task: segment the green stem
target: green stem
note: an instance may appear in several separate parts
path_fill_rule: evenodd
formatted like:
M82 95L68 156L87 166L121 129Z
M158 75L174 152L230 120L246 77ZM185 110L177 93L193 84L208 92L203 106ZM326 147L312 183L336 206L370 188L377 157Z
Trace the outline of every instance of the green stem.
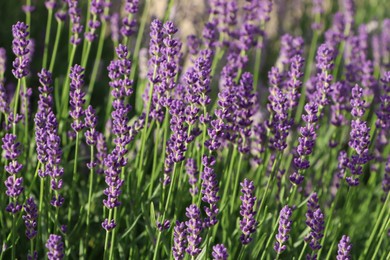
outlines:
M105 239L104 250L103 254L104 260L107 259L108 248L108 244L110 233L110 231L106 231L106 235ZM111 222L112 214L112 209L109 209L108 222L109 223Z
M78 159L79 145L80 134L81 133L77 132L76 133L75 153L73 168L72 185L77 185L78 181L77 166ZM71 192L69 209L68 214L68 225L71 225L72 214L72 210L74 206L74 198L75 192Z
M70 76L69 78L71 68L72 66L75 55L77 45L72 44L72 45L69 62L65 80L63 87L61 99L62 103L61 109L61 113L60 114L62 119L61 122L66 118L68 112L69 100L69 92L70 84L69 86L70 80ZM60 126L60 132L62 132L62 128Z
M52 9L48 9L48 16L47 20L45 36L44 45L44 49L42 65L43 68L46 68L47 64L48 51L50 39L51 29L53 13L53 11Z
M242 159L243 154L241 152L239 158L238 162L238 166L237 167L235 179L233 189L233 196L230 201L231 201L230 208L230 214L234 213L233 212L236 199L237 192L239 188L238 185L240 174Z
M380 237L374 252L371 258L372 259L377 259L376 257L382 244L384 238L386 233L385 230L386 229L389 227L390 223L390 217L388 217L387 221L385 221L384 225L383 223L383 227L380 232Z
M87 224L86 233L85 246L85 250L84 254L86 257L88 241L90 222L90 215L92 199L92 194L94 178L94 166L93 168L94 160L94 146L91 146L90 149L90 168L89 185L87 213L86 226Z
M16 118L18 107L20 92L21 83L21 79L18 79L18 82L16 90L14 96L15 100L14 101L14 107L13 114L14 112L13 125L13 133L15 136L16 132Z
M374 238L377 234L378 229L380 224L383 223L382 220L388 207L386 205L389 203L390 199L390 192L389 192L386 197L386 199L382 207L378 217L376 220L374 227L372 230L367 243L366 244L363 254L362 253L363 259L367 259L367 255L372 243Z
M58 21L58 23L55 40L53 50L51 57L49 69L49 71L53 72L54 67L57 54L58 50L59 43L60 41L63 24L63 22L62 21Z
M174 163L173 170L172 182L170 185L166 202L165 201L164 213L163 211L162 221L164 221L167 213L170 200L170 199L172 195L173 187L175 186L176 180L176 163ZM157 239L156 245L153 257L153 260L156 260L160 244L160 242L161 232L159 232Z
M298 260L301 260L302 259L306 249L307 245L306 241L305 243L304 241L304 245L299 256Z

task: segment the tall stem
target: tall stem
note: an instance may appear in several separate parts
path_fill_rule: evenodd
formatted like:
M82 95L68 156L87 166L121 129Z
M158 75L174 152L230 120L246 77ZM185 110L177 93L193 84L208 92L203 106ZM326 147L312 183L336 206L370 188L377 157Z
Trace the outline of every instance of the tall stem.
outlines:
M61 21L58 22L58 23L55 40L53 50L51 57L49 69L49 71L53 72L55 62L58 50L58 48L60 40L62 30L63 26L63 22Z
M78 181L77 167L78 157L79 147L79 143L80 133L78 132L76 132L75 154L74 160L73 171L72 183L73 185L77 185ZM68 224L71 225L72 211L72 210L74 206L74 198L75 192L71 192L69 209L68 214Z
M53 10L49 8L48 11L48 15L46 27L45 37L44 44L44 48L42 66L44 68L46 68L47 64L48 51L50 39L51 29L53 13Z
M87 225L86 231L85 250L84 255L86 255L87 251L88 240L90 223L90 215L92 199L92 194L94 178L94 146L91 146L90 149L90 168L89 185L87 213L86 225Z

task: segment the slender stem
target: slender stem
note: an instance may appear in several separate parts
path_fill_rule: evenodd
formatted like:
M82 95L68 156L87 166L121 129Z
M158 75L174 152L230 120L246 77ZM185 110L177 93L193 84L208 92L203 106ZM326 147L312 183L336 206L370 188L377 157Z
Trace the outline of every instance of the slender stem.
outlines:
M21 79L18 79L18 82L16 90L14 96L14 104L13 117L14 115L13 122L13 133L15 136L16 132L16 120L19 100L20 92L21 83Z
M15 222L16 218L15 214L13 214L12 223L12 259L17 259L15 258L16 246L15 242L16 238L16 224Z
M301 260L302 259L306 249L307 245L306 241L305 243L304 241L304 245L298 258L298 260Z
M378 217L376 220L374 227L372 230L367 243L364 250L363 255L363 259L366 259L367 255L372 243L374 238L377 234L377 230L378 230L380 224L383 223L382 220L384 216L386 211L388 208L387 204L389 203L390 199L390 192L389 192L386 197L386 199L382 207Z
M44 68L46 68L47 64L48 51L50 39L51 29L53 13L53 10L49 8L48 11L48 15L46 27L45 37L44 44L44 48L42 66Z
M62 122L66 117L66 115L68 111L69 101L69 92L70 84L69 86L70 81L70 77L69 76L70 72L73 62L74 59L77 46L77 45L72 44L72 45L69 62L67 71L66 76L65 82L63 87L61 99L62 102L61 113L60 113L62 120L63 118ZM61 132L62 132L61 129L62 130L60 126L60 131Z
M24 131L24 143L25 147L28 147L29 134L28 132L29 128L28 127L29 123L28 112L28 98L27 93L26 78L24 77L20 80L22 80L23 89L24 99ZM26 160L27 160L29 151L27 148L27 156Z
M72 183L73 185L77 185L78 180L77 167L78 158L79 146L80 132L76 132L76 133L75 154L73 168L73 172ZM71 192L69 209L68 214L68 224L71 225L72 211L72 210L74 206L74 198L75 192Z
M61 21L58 22L58 23L55 40L53 50L51 57L49 69L49 71L53 72L54 67L57 54L58 50L59 42L60 42L61 34L63 26L63 22Z
M88 240L90 223L90 215L92 199L92 194L94 179L94 147L93 144L90 148L90 168L89 185L87 213L86 225L87 225L86 231L85 250L84 255L86 255L87 251Z
M165 219L166 214L168 210L168 206L172 195L173 187L175 186L176 180L176 162L173 167L173 171L172 182L170 185L166 202L165 201L164 213L163 211L162 221L166 220ZM159 232L157 239L156 245L153 257L153 260L156 260L160 244L160 242L161 232Z
M108 247L109 241L110 231L107 231L106 229L106 235L105 239L104 250L103 255L104 259L107 259ZM109 211L108 222L109 223L111 222L112 214L112 209L110 207Z
M106 19L102 19L101 31L100 32L97 50L93 68L91 75L90 82L88 86L88 89L86 97L86 100L87 106L90 102L98 72L102 54L103 51L104 41L106 35L107 23ZM105 0L104 16L108 16L109 12L109 7L111 3L111 1L109 0Z
M241 152L239 157L237 169L236 171L234 184L233 189L233 195L231 199L230 208L230 214L234 213L233 212L234 207L236 199L237 191L239 189L238 185L240 174L242 159L243 155Z
M380 235L379 242L378 240L377 245L373 254L371 258L372 259L377 259L376 257L382 244L384 238L386 233L385 230L386 229L389 227L390 223L390 216L388 216L387 221L384 222L383 227L381 230ZM388 257L387 259L389 259Z
M112 230L111 243L109 255L109 260L115 259L113 257L113 253L114 249L116 233L117 227ZM114 222L115 222L117 218L117 213L118 209L117 206L114 210L114 214L113 218Z

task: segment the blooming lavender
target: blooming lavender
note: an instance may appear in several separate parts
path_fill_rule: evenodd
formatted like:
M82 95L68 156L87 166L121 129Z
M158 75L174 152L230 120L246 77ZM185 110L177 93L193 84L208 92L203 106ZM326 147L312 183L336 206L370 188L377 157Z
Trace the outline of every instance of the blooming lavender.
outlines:
M119 197L121 193L121 188L124 182L120 177L120 173L127 163L126 155L128 151L127 146L131 140L128 123L128 114L131 110L131 106L125 102L127 97L131 95L133 91L132 86L133 82L129 78L131 67L131 63L128 57L128 48L120 43L116 50L119 60L113 60L108 67L110 80L110 85L112 89L111 93L114 98L112 105L114 109L111 115L112 119L112 132L114 135L114 139L115 147L111 153L107 155L104 161L105 171L105 181L108 187L103 192L108 198L103 200L103 203L110 211L120 205ZM102 226L106 231L112 230L116 225L115 219L110 219L111 215L103 221Z
M229 255L226 248L223 244L218 244L214 246L213 247L212 256L214 260L224 260L228 259Z
M200 244L202 240L200 234L202 230L202 222L200 218L200 211L198 207L194 204L191 204L190 206L186 208L186 215L188 219L185 223L187 227L187 240L188 244L186 250L185 250L189 255L193 256L197 256L201 251L199 247Z
M297 54L291 58L291 62L290 69L288 72L288 82L287 80L288 95L289 109L291 110L297 106L299 102L300 94L300 89L302 85L302 81L299 79L303 76L303 72L304 60L301 55Z
M351 114L355 119L351 121L351 125L350 138L348 144L357 154L352 155L348 163L348 167L352 175L345 178L347 182L350 186L355 186L359 185L359 180L357 176L362 174L363 169L362 166L368 162L372 158L368 150L370 142L370 128L368 127L366 122L361 120L362 116L363 116L365 111L364 106L365 101L362 99L363 95L363 90L357 84L352 90L352 96L351 103L352 109Z
M287 98L280 88L281 82L281 76L279 70L274 66L269 73L269 80L271 84L270 93L269 98L268 96L269 104L266 106L272 115L268 121L266 125L270 128L273 135L270 139L270 142L273 148L282 152L287 146L286 140L288 136L289 130L291 126L291 122L288 118L288 107Z
M6 208L7 212L14 214L18 213L22 209L22 205L17 201L19 196L21 195L24 189L23 186L23 177L16 178L16 175L22 170L23 166L22 164L18 162L18 158L21 154L21 144L17 140L17 136L12 134L6 134L2 139L2 148L4 152L4 158L9 161L5 168L5 169L10 175L4 183L7 189L5 194L11 199L9 203Z
M80 44L82 39L81 38L81 34L83 30L83 25L81 25L81 10L78 8L79 2L78 0L67 0L68 8L68 12L70 19L72 27L71 30L71 35L72 35L70 40L71 44L75 45L75 46Z
M243 217L240 221L240 228L243 234L240 236L240 240L243 245L249 244L252 240L251 234L255 232L256 230L257 223L255 219L256 213L254 209L256 198L253 194L254 190L254 186L253 181L249 181L248 179L244 179L244 181L240 183L241 188L242 186L241 192L244 194L240 198L242 202L240 209L240 215Z
M276 241L274 246L274 250L279 254L286 250L287 246L283 244L288 240L291 229L292 221L290 220L292 215L292 209L288 206L284 206L280 212L279 221L278 233L276 236Z
M310 229L310 233L305 237L305 241L310 244L309 245L313 251L314 256L315 258L315 252L321 249L321 240L323 236L324 226L324 216L319 206L318 201L318 197L316 193L313 193L310 197L307 203L308 210L306 214L306 223Z
M199 173L197 168L196 161L192 158L188 158L186 162L186 172L188 175L188 181L191 186L190 190L189 190L191 195L193 196L197 194L198 194L198 188L196 185L198 180L197 178Z
M136 27L137 23L136 19L132 19L132 16L136 14L138 11L139 0L127 0L125 3L125 12L127 16L125 16L122 20L122 25L120 29L121 35L126 38L131 36L135 31L136 33Z
M97 34L96 32L98 28L99 28L101 23L98 19L99 15L103 14L103 1L101 0L92 0L90 6L90 12L93 18L89 20L87 30L84 34L87 41L92 42L97 38Z
M28 47L30 40L28 39L29 35L28 29L28 25L22 22L18 22L12 26L13 41L12 42L12 49L17 58L13 62L13 68L12 72L16 79L20 79L28 75L29 69L30 60L28 55L30 51Z
M46 247L48 251L47 254L48 259L51 260L60 260L64 258L64 245L62 239L62 238L60 235L50 234L46 244Z
M296 185L299 185L303 179L303 176L301 177L302 172L310 167L310 162L307 157L312 154L316 139L317 136L315 131L317 127L316 123L318 120L317 113L318 115L318 108L317 104L313 103L309 103L305 105L306 115L302 115L302 119L306 122L305 126L298 128L301 135L298 139L299 143L296 150L298 155L293 160L295 165L298 169L298 172L290 176L290 181Z
M24 206L25 215L22 216L23 219L26 227L26 233L25 231L26 236L29 240L33 239L37 234L37 228L38 210L37 206L33 198L31 197L26 200L26 202Z
M84 99L85 94L82 89L84 82L84 70L81 66L76 64L76 65L72 66L70 76L71 81L70 86L70 98L69 102L70 106L70 110L69 114L73 119L71 126L75 132L79 132L83 130L84 126L83 118L85 114L83 107L85 101L85 97Z
M325 106L325 105L329 104L330 87L333 79L331 72L334 66L334 53L333 49L325 44L323 44L318 47L316 58L316 65L317 71L316 78L316 82L317 94L316 92L315 102L318 102L321 107Z
M205 227L211 227L217 223L217 219L216 217L219 211L217 204L220 199L218 195L219 187L213 167L215 163L215 158L211 156L210 157L204 156L202 160L202 163L204 167L201 177L202 181L202 188L201 192L203 196L201 200L209 204L209 207L204 207L204 211L206 212L207 217L203 223Z
M187 245L187 233L186 224L183 222L176 221L176 222L173 235L174 235L174 244L172 248L173 256L175 260L179 260L184 258L186 245Z
M343 235L338 245L338 249L336 259L339 260L350 260L351 258L351 252L352 246L350 241L350 237Z

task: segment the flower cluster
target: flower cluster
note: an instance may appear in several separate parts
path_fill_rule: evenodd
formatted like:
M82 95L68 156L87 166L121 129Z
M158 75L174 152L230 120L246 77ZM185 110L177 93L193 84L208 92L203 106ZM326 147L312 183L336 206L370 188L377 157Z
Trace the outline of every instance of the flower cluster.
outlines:
M350 260L351 258L351 252L352 246L350 241L350 237L343 235L338 245L338 249L336 259L339 260Z
M185 250L189 255L193 256L197 256L201 251L199 247L200 244L202 240L200 234L202 230L202 222L200 218L200 211L198 207L194 204L191 204L190 206L186 208L186 215L188 219L189 220L184 223L187 227L187 240L188 244L186 250Z
M76 132L79 132L83 130L84 126L83 118L85 114L83 107L85 103L85 94L82 90L84 83L84 70L81 66L76 64L76 65L72 66L70 76L71 81L70 86L70 98L69 103L71 108L69 114L74 120L71 125L72 129Z
M16 175L22 170L23 166L22 164L18 162L18 158L21 154L21 144L17 140L17 136L12 134L6 134L2 139L3 144L2 148L4 152L4 158L10 162L5 166L5 170L10 174L4 183L7 189L6 194L11 200L9 204L7 205L6 210L11 213L14 214L18 213L22 208L22 205L17 201L24 189L23 186L23 177L16 178Z
M71 44L75 45L79 45L81 42L81 34L83 30L83 25L81 25L81 10L78 8L79 2L78 0L67 0L68 8L68 12L70 19L72 27L71 34L72 35L70 40Z
M176 224L175 224L173 236L174 236L174 244L172 248L173 256L175 260L179 260L184 258L186 245L187 243L187 233L186 224L183 222L176 221Z
M46 248L48 249L47 256L49 260L60 260L64 258L64 244L61 236L53 234L50 234L46 244Z
M201 192L203 196L201 200L209 204L209 207L204 207L204 211L206 212L207 217L203 223L206 228L214 225L218 222L216 217L219 211L217 204L220 199L218 195L219 187L213 167L216 162L214 156L203 156L202 163L204 167L201 175L202 183L202 188Z
M284 206L280 212L279 221L278 233L276 236L276 241L274 246L274 250L279 254L286 250L287 246L283 244L288 240L291 229L292 221L290 220L292 215L292 209L288 206Z
M240 236L240 240L243 245L249 244L252 240L251 234L255 232L256 230L257 223L255 219L256 213L254 209L256 198L253 194L254 190L254 186L253 181L249 181L248 179L244 179L244 181L240 183L241 188L242 187L241 191L243 195L240 198L242 202L240 209L240 215L243 217L240 221L240 228L243 234Z
M85 34L85 39L89 41L89 42L93 42L97 37L97 35L96 31L100 26L100 22L97 17L103 13L103 1L99 0L92 0L90 4L91 5L90 10L92 17L93 18L88 21L88 26L87 31L83 34Z
M13 68L12 72L16 79L20 79L28 75L29 71L28 72L30 62L29 55L30 50L29 50L28 46L30 42L29 37L28 27L29 26L22 22L18 22L12 26L13 41L12 42L12 49L17 58L13 62Z
M318 201L318 197L316 193L313 193L310 197L307 203L308 210L306 214L306 223L310 229L310 233L305 237L305 241L309 244L311 248L314 252L320 249L321 249L321 240L323 236L324 226L324 216L319 206Z

